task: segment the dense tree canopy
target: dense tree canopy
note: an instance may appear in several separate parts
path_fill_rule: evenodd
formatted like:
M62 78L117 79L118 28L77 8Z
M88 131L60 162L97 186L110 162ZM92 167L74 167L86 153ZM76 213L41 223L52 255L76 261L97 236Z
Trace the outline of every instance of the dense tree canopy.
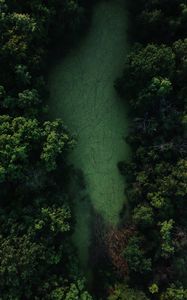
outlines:
M152 299L186 299L187 275L185 268L187 248L187 225L186 221L187 215L186 205L187 193L187 145L186 114L187 110L186 99L186 41L187 32L186 27L186 3L180 0L168 1L151 1L137 0L129 5L134 23L133 30L135 34L138 27L139 34L134 36L138 44L135 43L126 61L123 76L116 81L116 87L121 97L130 104L130 114L133 121L127 140L132 150L132 162L119 162L119 170L127 176L127 193L131 211L131 219L128 226L135 228L134 234L124 248L124 259L129 269L129 278L127 282L131 284L134 289L140 288Z
M47 121L46 102L48 95L45 76L49 51L58 37L62 39L64 53L68 49L89 18L88 7L84 1L72 0L63 1L57 0L45 1L37 0L31 1L11 0L0 0L0 108L1 112L0 119L0 197L1 201L0 214L0 294L1 300L42 299L66 300L75 299L90 300L91 298L88 293L84 291L84 283L79 277L78 271L71 271L77 269L76 255L71 244L72 221L71 206L72 205L66 190L68 178L67 154L74 144L74 140L61 120Z
M108 300L142 300L148 300L148 299L144 293L140 291L132 289L127 286L118 284L119 285L116 285L112 292L111 296L109 296Z

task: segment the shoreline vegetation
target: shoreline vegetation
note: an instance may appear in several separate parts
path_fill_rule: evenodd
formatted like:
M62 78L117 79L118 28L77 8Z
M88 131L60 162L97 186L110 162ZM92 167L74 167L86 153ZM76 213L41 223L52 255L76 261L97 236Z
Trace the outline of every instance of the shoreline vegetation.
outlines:
M102 220L98 220L104 232L100 241L104 251L95 271L94 294L90 295L79 273L76 251L71 241L74 221L71 211L71 202L67 190L71 172L67 160L70 151L75 145L74 138L61 120L48 121L46 104L48 96L45 74L47 66L48 51L54 40L63 39L65 47L81 33L80 29L90 22L91 8L85 0L52 0L45 3L40 0L27 1L15 0L0 0L0 156L0 299L5 300L76 300L135 300L187 300L187 294L187 213L186 209L187 189L187 102L186 98L187 58L187 6L185 0L138 0L129 2L129 7L131 22L132 49L124 65L123 77L116 79L115 86L122 100L127 101L131 108L132 123L127 140L131 148L131 162L118 162L119 171L125 176L131 217L118 228L104 228ZM97 228L93 228L98 239Z
M47 104L48 93L45 75L48 63L48 52L58 39L63 40L65 53L76 35L80 35L87 19L89 20L91 7L87 5L88 1L65 1L55 0L44 2L39 0L29 1L16 1L0 0L0 107L1 111L0 122L0 198L1 202L0 213L0 296L1 300L42 299L92 299L85 290L83 281L79 276L76 252L71 242L72 226L71 204L66 189L68 183L69 169L67 162L67 155L75 144L74 139L61 120L47 121Z
M122 230L126 239L120 233L118 241L124 244L122 252L126 274L115 287L113 293L108 299L113 300L139 299L182 300L187 299L187 275L186 271L187 237L186 219L187 179L187 125L186 79L187 71L186 65L187 49L187 7L185 1L148 1L140 0L129 3L129 8L131 15L131 23L132 49L126 61L123 76L116 81L115 86L122 99L129 102L132 126L127 140L131 148L131 163L120 162L119 167L127 182L127 190L131 219ZM129 236L125 233L130 231ZM131 288L127 288L127 283Z

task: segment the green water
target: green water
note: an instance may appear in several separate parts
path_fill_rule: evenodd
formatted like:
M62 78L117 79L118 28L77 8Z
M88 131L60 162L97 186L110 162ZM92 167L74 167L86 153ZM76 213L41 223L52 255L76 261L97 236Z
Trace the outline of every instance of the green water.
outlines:
M80 45L70 52L67 57L56 64L50 74L50 89L51 93L50 102L50 112L53 117L62 118L71 131L77 136L78 144L71 155L70 160L76 167L82 171L86 185L86 189L78 193L74 191L74 196L76 203L75 210L77 222L75 233L73 239L79 251L80 260L82 265L86 268L88 261L88 250L90 243L91 233L90 226L92 215L90 211L91 207L102 216L106 223L117 224L119 219L119 213L125 201L124 188L124 179L119 173L117 166L118 162L128 157L128 148L124 140L127 133L128 122L126 109L118 97L113 86L114 80L121 75L124 64L125 57L128 51L127 32L127 19L126 10L123 4L124 0L112 0L110 1L103 1L95 5L91 27L86 37L82 40Z

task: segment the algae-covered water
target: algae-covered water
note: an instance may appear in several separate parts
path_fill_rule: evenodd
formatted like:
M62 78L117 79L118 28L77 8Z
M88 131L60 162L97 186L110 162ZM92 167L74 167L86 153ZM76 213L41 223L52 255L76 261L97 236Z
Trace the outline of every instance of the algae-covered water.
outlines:
M117 224L119 219L119 213L122 208L125 201L124 188L124 179L119 173L117 166L118 162L128 157L128 148L123 138L127 135L128 120L126 109L118 97L114 88L114 80L121 75L124 64L125 57L128 51L127 34L127 18L126 11L123 0L112 0L110 1L102 1L95 5L91 27L86 37L82 39L81 43L75 48L63 59L56 64L50 74L50 89L51 93L49 106L52 117L62 118L64 122L77 137L78 143L69 158L76 168L81 170L85 181L85 189L79 193L74 193L76 203L75 210L77 222L74 238L74 242L78 248L81 263L86 267L88 259L88 251L90 240L91 207L102 216L105 222L113 224Z

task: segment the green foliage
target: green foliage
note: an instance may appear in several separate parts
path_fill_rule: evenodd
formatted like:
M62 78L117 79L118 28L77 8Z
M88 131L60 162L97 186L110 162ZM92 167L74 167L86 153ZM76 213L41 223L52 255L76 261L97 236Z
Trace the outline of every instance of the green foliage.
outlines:
M29 109L29 107L33 108L34 107L38 104L40 103L40 102L37 90L33 90L35 89L31 90L25 90L22 92L18 94L18 106L23 109L26 108L24 109Z
M70 230L70 226L65 220L70 218L70 212L68 209L62 208L55 208L54 206L52 207L46 207L41 209L41 214L38 220L36 220L35 225L35 230L36 230L40 232L46 231L46 227L47 229L47 230L56 235L57 234L60 232L65 232Z
M68 300L92 300L92 297L88 294L89 293L84 291L84 285L82 281L78 281L77 284L71 284L71 285L68 292L67 291L65 298L63 299Z
M57 37L61 38L66 49L80 32L80 28L85 24L86 1L71 0L31 1L16 1L0 0L0 107L2 115L0 117L0 196L1 200L0 221L0 288L2 300L39 299L69 300L73 299L91 300L91 296L86 292L82 281L73 280L70 271L73 258L70 240L70 210L68 205L65 185L68 179L66 159L68 152L73 146L74 142L60 120L48 122L43 114L47 95L44 77L46 64L47 50ZM185 263L186 243L186 220L187 216L185 207L187 191L187 153L186 140L187 90L186 86L187 68L186 58L187 54L187 7L184 0L168 1L138 0L130 4L134 15L133 20L139 30L138 39L142 44L136 45L128 57L122 78L117 81L116 85L120 95L129 101L134 118L128 141L132 149L132 162L126 166L128 177L128 193L132 214L131 228L135 228L134 235L129 239L124 251L124 258L129 268L130 284L134 286L138 277L138 284L162 300L187 300L185 273ZM123 299L147 299L144 293L119 284L111 292L108 300ZM181 284L171 284L178 280L179 268ZM150 287L150 282L157 282L158 286L153 283Z
M156 283L153 283L149 288L149 290L151 294L155 294L158 293L159 289Z
M145 255L145 253L143 249L143 244L141 238L137 236L132 236L134 237L131 237L126 248L124 250L124 257L128 264L129 269L133 272L136 272L141 274L146 273L151 271L151 269L152 263L150 258L146 258Z
M119 284L115 286L111 294L108 298L108 300L142 300L148 300L148 299L144 293L140 291L129 288L127 285L125 285Z
M152 293L154 299L186 299L186 280L185 261L187 245L186 238L187 212L185 208L187 192L187 154L186 135L187 91L186 87L187 65L186 61L187 53L187 32L186 3L182 0L169 1L139 0L129 4L134 24L135 40L140 43L135 44L126 61L123 76L117 81L116 86L121 97L130 104L130 109L133 120L127 140L131 147L132 153L132 162L125 165L123 172L127 177L127 189L132 217L129 226L136 228L133 243L130 239L127 249L127 258L130 270L130 282L134 288L138 279L138 285ZM151 264L152 270L146 278L146 270L140 270L145 276L139 277L140 271L139 267L141 259L151 256ZM137 242L137 236L141 236L143 242ZM181 281L175 286L171 283ZM150 282L157 283L150 286ZM163 288L167 290L162 293Z
M1 229L2 233L0 237L1 248L0 251L0 289L4 299L14 298L19 299L23 298L32 299L36 297L43 298L56 286L60 288L63 283L62 277L66 268L64 264L66 259L67 251L65 248L65 236L70 229L68 222L70 219L70 214L69 210L63 207L57 207L53 206L53 208L49 207L29 211L28 209L22 212L23 224L19 220L19 214L18 216L13 212L9 215L1 215L2 228ZM56 273L57 270L61 270L61 275L58 277Z
M169 95L172 90L172 86L171 82L167 79L160 78L154 77L151 81L149 86L141 91L137 99L136 106L136 108L141 108L141 106L147 107L147 109L150 108L154 109L159 103L161 98L166 97Z
M26 1L23 3L16 1L11 2L5 0L1 1L0 14L0 31L1 35L0 46L0 63L1 69L0 80L0 84L3 85L7 93L6 98L1 103L5 113L17 115L36 115L42 111L41 101L44 101L43 97L47 95L45 86L39 86L39 82L43 77L47 53L50 43L55 42L55 39L60 38L68 43L75 38L85 22L86 11L83 4L82 6L79 1L65 1L55 0L48 2L44 2L40 0L32 2Z
M182 287L177 287L173 284L168 288L167 288L166 292L165 292L161 295L160 300L186 300L187 298L187 290Z
M153 216L153 209L147 205L139 205L134 209L133 216L133 220L136 225L139 226L144 227L142 228L148 227L152 225L154 221Z
M146 86L149 81L151 85L145 93L152 92L153 93L155 89L158 94L164 93L168 93L171 88L171 83L167 80L170 80L173 76L174 69L175 63L175 54L173 53L171 48L164 45L159 46L151 44L149 44L145 47L139 46L131 53L129 55L126 62L124 74L122 79L118 81L117 86L120 92L125 95L131 100L132 98L131 104L134 105L134 97L137 97L138 93L139 93L141 88ZM128 80L122 80L128 77ZM162 79L157 78L159 75Z
M48 50L58 36L65 48L69 48L71 42L76 38L85 21L86 11L84 2L75 0L69 1L54 0L48 1L18 1L0 0L0 107L1 111L0 120L0 197L1 201L0 214L0 300L11 300L31 299L35 300L46 299L79 299L90 300L91 298L85 290L83 283L75 278L75 274L72 274L73 264L76 269L75 257L71 243L70 233L71 229L71 215L69 197L67 193L68 178L67 155L75 143L64 126L62 120L46 121L45 111L48 94L45 82Z
M163 207L165 203L165 201L164 197L163 197L161 192L157 191L159 192L150 193L149 192L147 196L150 202L153 207L159 209Z
M1 154L0 158L1 176L1 182L10 180L13 181L18 181L26 179L29 167L34 165L38 166L45 167L46 172L56 169L56 163L59 156L64 154L67 149L71 148L73 143L67 132L64 128L63 123L59 120L52 122L45 122L41 124L35 119L26 119L22 117L12 118L8 116L0 116L0 148Z
M54 170L56 167L56 162L59 155L61 154L63 150L67 150L73 146L74 144L73 140L70 139L67 132L64 127L62 122L59 120L57 120L53 122L45 122L43 126L44 126L44 132L43 136L45 137L45 141L43 147L43 149L41 155L41 159L45 164L48 171Z
M162 256L166 256L166 257L174 253L174 248L172 244L172 236L171 236L173 228L174 222L173 220L168 220L170 221L165 221L159 225L161 226L160 232L162 239L161 250L162 248Z
M150 1L140 0L136 0L136 6L134 10L136 14L134 17L134 21L139 29L139 39L144 42L156 42L160 43L164 41L164 42L168 42L172 41L176 39L176 37L180 37L184 38L186 35L186 2L183 0L175 0L171 2L167 0L161 1L156 1L148 0Z
M18 65L15 67L15 71L17 82L17 84L21 86L26 86L30 84L31 82L31 76L29 72L28 71L27 66L23 65Z

